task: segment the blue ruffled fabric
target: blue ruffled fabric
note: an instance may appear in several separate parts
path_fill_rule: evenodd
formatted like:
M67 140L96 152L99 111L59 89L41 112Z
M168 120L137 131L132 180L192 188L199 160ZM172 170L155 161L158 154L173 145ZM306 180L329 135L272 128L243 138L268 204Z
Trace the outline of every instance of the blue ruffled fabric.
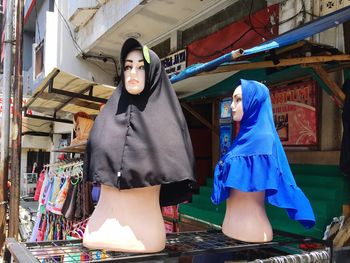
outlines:
M212 202L217 205L228 198L230 193L231 188L246 192L265 191L265 197L267 202L275 206L286 209L288 214L291 219L299 221L305 228L311 228L315 223L315 219L313 215L313 211L308 200L304 194L296 184L289 184L290 179L286 180L277 166L277 162L273 155L263 155L241 156L227 156L224 162L222 161L217 164L214 174L214 186L212 194Z
M272 114L272 107L269 92L266 86L255 81L241 80L243 111L243 117L240 124L240 131L234 141L228 153L220 160L215 169L214 174L214 185L212 193L212 203L217 204L229 198L231 188L246 192L265 191L265 195L266 201L275 206L286 209L288 214L291 219L299 221L306 228L310 228L314 226L315 222L315 217L309 201L302 191L296 184L285 154L274 125Z

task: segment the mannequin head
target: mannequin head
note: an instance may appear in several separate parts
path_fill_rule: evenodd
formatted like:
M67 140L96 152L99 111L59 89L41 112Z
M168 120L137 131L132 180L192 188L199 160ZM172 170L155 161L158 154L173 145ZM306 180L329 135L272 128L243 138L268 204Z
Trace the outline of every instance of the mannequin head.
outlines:
M231 106L233 119L235 121L241 121L243 116L243 112L242 95L242 88L240 84L235 90L232 97L232 102Z
M84 121L84 119L86 119L91 120L91 116L88 114L84 112L81 111L76 113L73 116L73 128L77 135L81 132L80 129L82 127L79 127L80 123Z
M128 53L125 59L124 66L124 81L127 92L133 95L137 95L141 93L144 89L145 85L145 75L144 60L143 55L141 50L133 50Z

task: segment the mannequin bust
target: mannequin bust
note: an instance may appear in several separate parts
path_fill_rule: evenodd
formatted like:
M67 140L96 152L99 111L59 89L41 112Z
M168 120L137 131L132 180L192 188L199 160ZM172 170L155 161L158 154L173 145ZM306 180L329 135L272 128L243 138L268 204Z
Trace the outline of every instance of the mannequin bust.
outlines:
M273 236L272 228L265 211L265 191L253 192L243 192L235 189L231 189L229 197L226 202L226 210L221 232L230 237L239 240L249 242L267 242L272 240Z
M230 195L226 202L226 210L222 228L222 232L226 235L235 239L250 242L266 242L271 241L273 237L272 228L266 214L265 207L265 191L251 192L244 192L234 189L230 189ZM240 84L235 90L233 94L231 107L232 111L232 117L234 121L241 121L244 113L243 111L242 98L242 88Z
M84 234L83 243L84 246L92 249L101 249L125 252L136 252L149 253L161 251L165 246L165 228L159 204L159 199L160 185L148 187L124 190L120 190L106 185L101 185L101 192L99 200L92 215L89 220ZM142 224L139 223L142 219Z
M88 222L83 239L83 245L89 248L102 249L125 252L148 253L158 252L164 249L166 236L165 229L160 206L174 205L190 200L196 183L194 171L195 161L187 124L177 97L164 68L157 54L133 38L129 38L123 44L120 55L121 75L121 81L95 120L88 139L86 147L84 165L84 179L101 185L101 195L94 212Z
M240 84L233 93L233 100L231 105L233 121L240 121L240 129L229 150L215 167L213 190L211 199L214 204L218 204L226 199L226 212L222 227L223 234L235 239L250 242L267 242L272 240L273 236L272 228L265 211L265 202L278 207L285 209L291 219L299 221L306 228L312 228L315 223L315 218L309 201L301 190L296 184L291 171L282 145L277 133L273 118L272 106L268 88L263 84L256 81L240 79Z
M157 252L163 250L165 246L165 229L159 201L160 189L160 185L138 188L120 190L117 188L102 184L100 197L96 207L86 227L83 240L83 246L93 249L102 249L126 252L137 252L148 253ZM136 96L143 91L145 84L145 73L143 56L141 50L134 50L129 52L126 58L124 67L125 87L128 93Z

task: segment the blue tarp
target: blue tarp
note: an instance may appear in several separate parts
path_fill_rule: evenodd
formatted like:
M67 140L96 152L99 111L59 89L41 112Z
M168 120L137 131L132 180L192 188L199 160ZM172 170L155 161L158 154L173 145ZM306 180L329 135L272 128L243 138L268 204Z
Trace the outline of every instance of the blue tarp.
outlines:
M350 19L350 5L337 11L321 17L303 25L299 27L289 31L275 38L250 49L244 50L243 56L245 55L249 55L289 45L305 39L328 29L336 26L345 22ZM179 81L190 77L205 71L209 71L214 69L220 65L224 63L229 62L232 60L231 52L230 52L209 62L200 64L195 64L181 72L177 75L173 76L170 80L173 84Z

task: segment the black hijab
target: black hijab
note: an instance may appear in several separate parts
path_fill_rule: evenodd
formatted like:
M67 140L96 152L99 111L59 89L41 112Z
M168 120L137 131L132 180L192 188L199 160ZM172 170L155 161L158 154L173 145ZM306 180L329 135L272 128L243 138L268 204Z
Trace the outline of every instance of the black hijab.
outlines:
M194 168L194 159L192 146L186 122L179 102L158 56L152 51L141 45L137 40L130 38L124 43L121 52L121 81L103 109L96 119L88 140L86 151L86 179L122 189L161 185L160 201L161 205L171 205L190 200L192 191L195 185ZM126 91L124 83L124 64L127 53L138 48L143 50L145 69L145 89L138 95L131 95Z

